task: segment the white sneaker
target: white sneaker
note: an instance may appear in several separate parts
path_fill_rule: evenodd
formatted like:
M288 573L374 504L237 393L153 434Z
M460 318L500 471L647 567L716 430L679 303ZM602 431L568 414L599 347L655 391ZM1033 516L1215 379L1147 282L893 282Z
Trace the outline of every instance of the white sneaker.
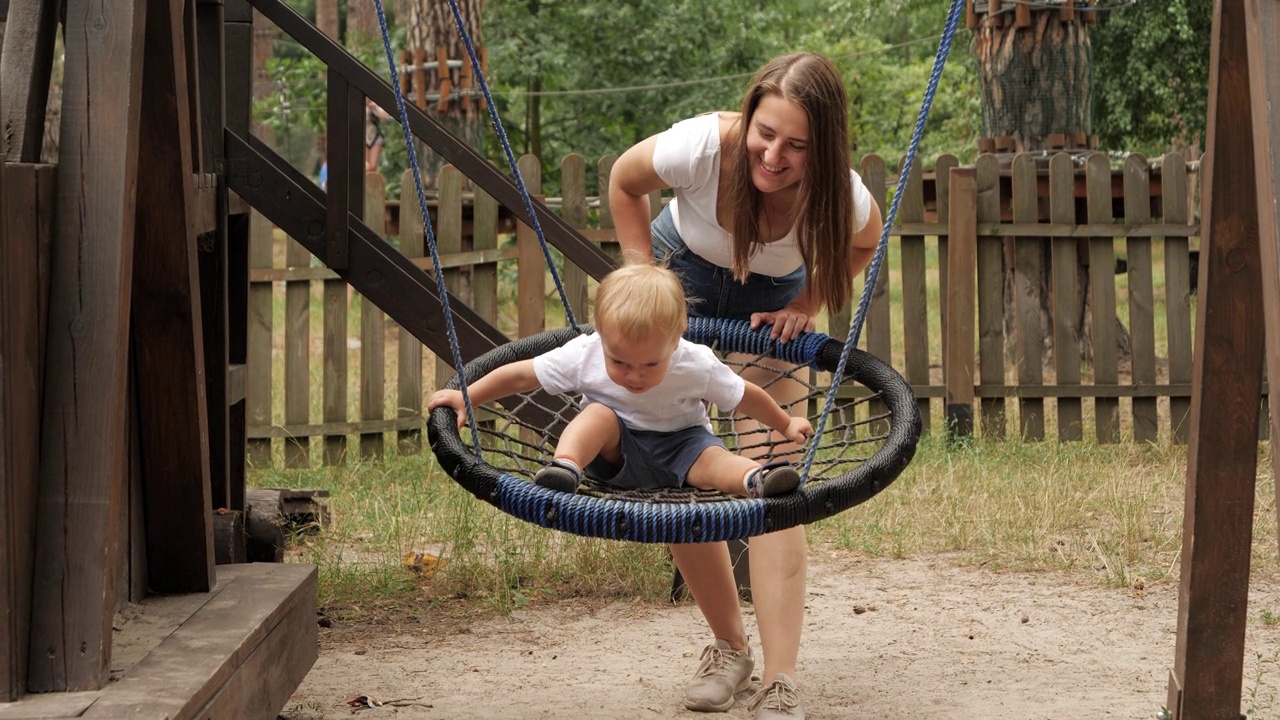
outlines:
M749 646L745 651L734 651L726 641L717 639L713 644L706 647L701 656L701 662L693 678L686 687L685 707L690 710L709 712L724 712L734 705L736 693L744 690L749 686L754 665L754 660Z

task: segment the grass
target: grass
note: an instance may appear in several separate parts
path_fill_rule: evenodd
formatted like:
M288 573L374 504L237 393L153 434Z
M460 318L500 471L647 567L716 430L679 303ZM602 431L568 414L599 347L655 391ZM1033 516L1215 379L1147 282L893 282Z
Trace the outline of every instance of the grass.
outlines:
M809 526L810 540L881 558L946 555L955 563L1014 572L1068 571L1091 583L1139 588L1162 582L1177 582L1187 448L1171 444L1026 443L1012 440L954 447L926 436L914 461L894 484L865 504ZM414 614L434 605L451 604L504 612L538 599L585 598L660 601L669 587L672 569L664 547L585 538L545 530L497 511L445 477L429 452L378 463L358 463L342 468L250 471L253 486L328 488L332 523L321 532L297 534L291 556L320 566L319 604L334 613L370 618L386 612ZM1255 572L1278 571L1275 496L1268 443L1262 443L1255 511L1253 567ZM1264 609L1256 621L1280 632L1280 607ZM410 569L402 563L420 552L425 559Z

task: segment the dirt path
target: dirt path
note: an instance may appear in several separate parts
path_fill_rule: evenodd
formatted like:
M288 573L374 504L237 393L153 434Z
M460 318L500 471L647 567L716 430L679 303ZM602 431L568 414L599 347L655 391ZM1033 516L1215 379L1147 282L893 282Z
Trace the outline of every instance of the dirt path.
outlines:
M871 560L843 552L815 551L811 557L808 612L798 677L810 720L904 718L917 720L987 718L1154 718L1163 705L1176 642L1177 587L1172 581L1140 590L1099 588L1059 574L1007 574L955 567L943 559L893 561ZM696 608L614 603L594 609L559 602L522 609L509 616L478 621L449 633L413 627L390 634L359 628L322 630L320 659L282 712L287 720L350 718L354 711L346 701L363 694L395 703L356 712L358 717L551 719L748 718L744 694L727 716L685 712L681 692L708 637ZM1280 611L1280 577L1254 577L1252 583L1244 685L1244 710L1255 708L1254 718L1280 718L1280 627L1259 621L1261 610Z

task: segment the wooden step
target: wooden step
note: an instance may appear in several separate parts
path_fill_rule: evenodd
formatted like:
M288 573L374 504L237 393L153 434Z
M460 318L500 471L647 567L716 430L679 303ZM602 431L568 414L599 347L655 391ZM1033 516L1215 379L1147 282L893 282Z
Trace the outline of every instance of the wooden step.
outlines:
M217 583L211 592L152 597L119 612L113 637L111 681L99 691L29 695L14 703L0 704L0 720L33 720L47 718L76 717L94 720L129 718L139 720L225 718L274 720L313 665L318 655L316 611L316 567L293 563L254 563L217 566Z

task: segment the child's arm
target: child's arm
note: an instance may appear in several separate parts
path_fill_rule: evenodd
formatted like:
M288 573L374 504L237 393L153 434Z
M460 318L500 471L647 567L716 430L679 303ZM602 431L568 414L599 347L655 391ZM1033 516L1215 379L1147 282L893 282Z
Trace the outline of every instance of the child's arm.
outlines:
M520 393L530 392L540 387L534 368L533 360L525 360L501 366L473 383L468 383L468 394L473 406L479 406L500 398ZM452 409L458 414L458 428L464 427L466 420L466 411L462 393L458 390L445 389L433 393L428 402L428 412L438 407L447 407Z
M760 386L745 380L743 397L734 409L769 426L797 445L804 445L808 435L814 433L811 424L806 418L792 416L782 408Z

